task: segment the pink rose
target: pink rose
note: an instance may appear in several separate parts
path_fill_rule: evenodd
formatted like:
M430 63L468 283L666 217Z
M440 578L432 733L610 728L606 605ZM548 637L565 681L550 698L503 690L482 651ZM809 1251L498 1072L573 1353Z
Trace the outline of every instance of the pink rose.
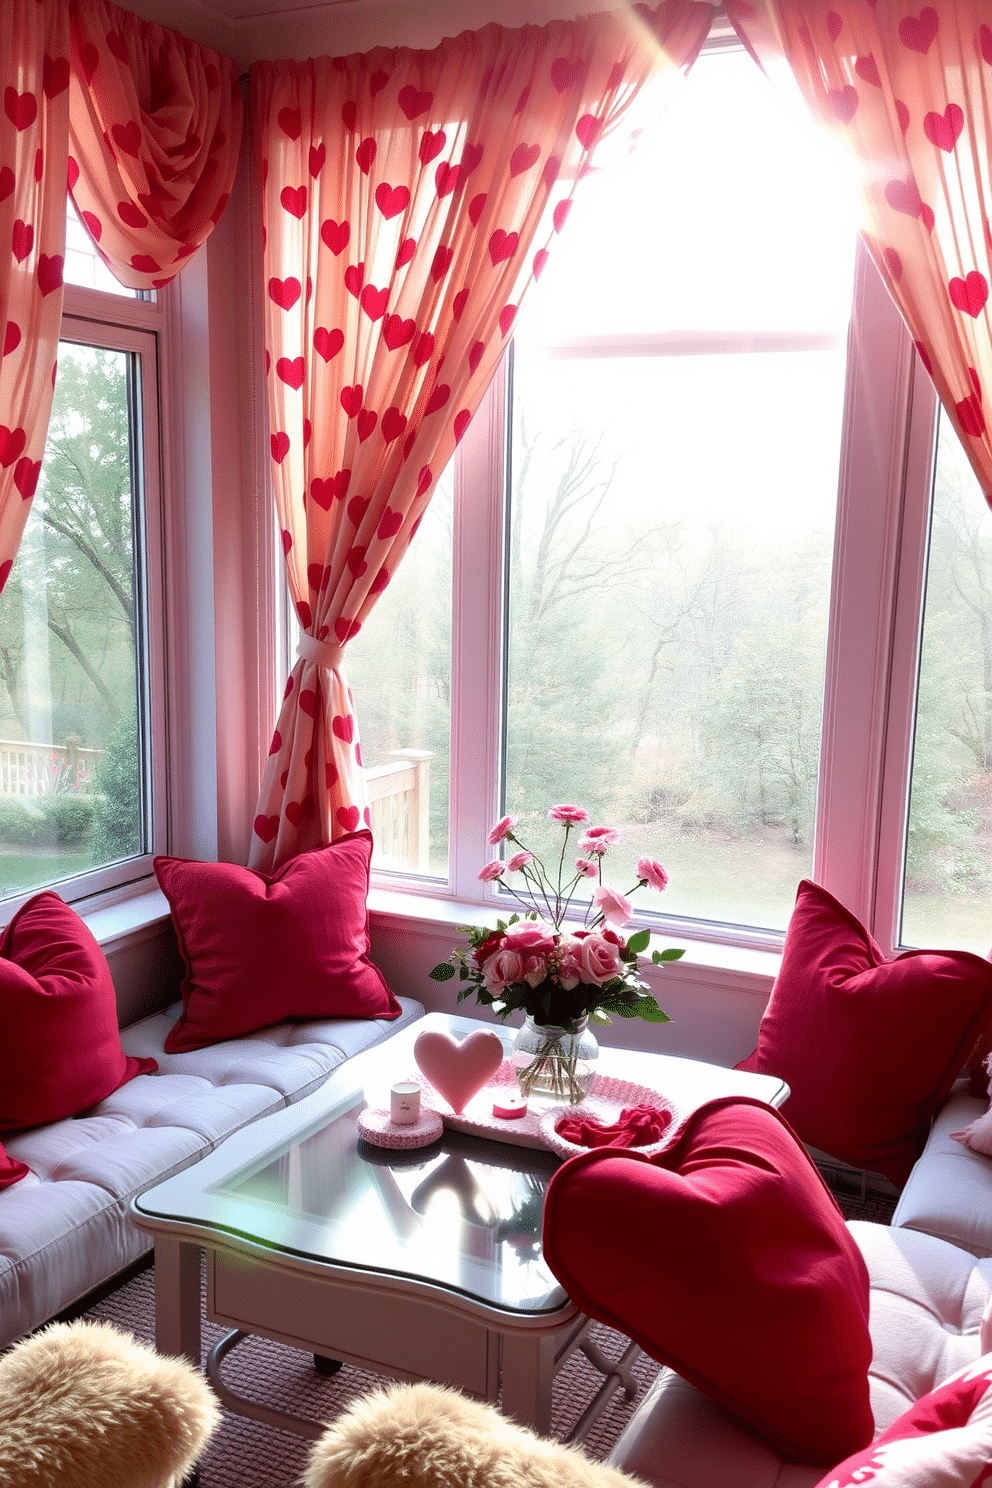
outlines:
M504 944L516 952L549 955L557 946L557 931L540 921L531 921L523 920L509 926L505 933Z
M579 840L578 847L583 853L601 855L611 846L620 841L620 834L616 829L606 826L597 826L588 828Z
M607 924L614 926L622 926L630 920L633 912L631 904L624 896L605 886L598 886L593 895L593 902Z
M589 813L583 809L574 805L564 804L553 806L548 812L548 816L551 820L570 825L582 825L590 820Z
M508 985L522 981L524 976L524 959L517 952L504 947L489 958L484 969L484 980L487 990L491 993L498 993Z
M600 936L595 934L586 937L579 942L579 952L580 978L583 982L601 984L616 976L622 967L618 948Z
M588 878L593 878L597 876L598 872L596 864L587 858L577 858L575 861L575 868L579 874Z
M500 819L488 834L487 841L488 845L495 845L503 841L512 831L518 822L518 817L507 815Z
M505 865L500 861L496 860L488 863L481 869L478 875L478 879L483 882L489 882L500 878L503 874Z
M664 891L668 884L668 875L664 867L655 859L645 856L638 859L636 867L638 879L659 892Z
M521 850L513 855L507 862L506 866L508 871L512 872L516 872L520 871L533 860L533 854L526 850Z
M523 979L532 987L536 987L547 978L549 970L548 960L542 955L532 954L524 956L524 962Z
M571 990L581 981L581 960L580 955L581 939L574 935L562 935L559 940L558 953L558 980L564 990Z

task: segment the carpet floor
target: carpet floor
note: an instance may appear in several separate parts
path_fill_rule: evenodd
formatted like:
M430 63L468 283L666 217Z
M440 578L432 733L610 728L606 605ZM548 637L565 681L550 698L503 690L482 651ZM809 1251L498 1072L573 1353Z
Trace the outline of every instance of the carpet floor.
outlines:
M381 1377L345 1364L335 1376L318 1376L309 1355L265 1339L247 1338L223 1361L222 1376L231 1388L264 1404L322 1421L330 1420L356 1398L383 1383ZM290 1488L298 1483L310 1445L302 1438L247 1419L224 1408L222 1422L200 1463L200 1488ZM148 1268L88 1310L83 1316L110 1321L151 1344L154 1332L154 1270ZM555 1380L552 1435L564 1439L602 1383L602 1377L578 1351L566 1363ZM633 1402L618 1390L585 1439L585 1451L597 1460L606 1457L660 1367L643 1355L634 1367L639 1389ZM875 1195L860 1198L836 1194L845 1217L887 1223L892 1211L892 1201ZM609 1357L617 1359L627 1345L627 1339L597 1324L594 1340ZM204 1349L210 1348L222 1334L223 1329L203 1321Z

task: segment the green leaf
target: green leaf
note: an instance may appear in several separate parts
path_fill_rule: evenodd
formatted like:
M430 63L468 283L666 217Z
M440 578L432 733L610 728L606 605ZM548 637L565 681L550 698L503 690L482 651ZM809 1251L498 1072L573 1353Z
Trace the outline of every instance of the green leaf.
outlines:
M451 979L455 976L455 969L450 963L444 962L434 967L429 973L429 977L436 982L445 982Z
M670 1017L652 1000L649 1004L642 1004L636 1011L634 1016L639 1016L644 1020L656 1024L667 1023L671 1021Z
M642 930L629 937L627 941L627 946L629 950L639 954L646 949L650 941L650 932L646 930Z
M663 951L653 951L651 959L654 965L658 965L677 960L685 955L685 949L670 948Z

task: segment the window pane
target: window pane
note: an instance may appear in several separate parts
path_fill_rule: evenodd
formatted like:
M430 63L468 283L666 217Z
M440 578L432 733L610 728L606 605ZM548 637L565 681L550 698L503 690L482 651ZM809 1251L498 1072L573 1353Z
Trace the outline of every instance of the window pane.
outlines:
M105 264L86 229L80 221L71 198L67 197L66 244L64 278L66 283L81 286L132 298L138 297L138 292L129 289L118 281Z
M911 788L901 940L909 945L961 947L987 955L992 938L992 596L992 516L953 429L941 418L938 437Z
M448 861L448 803L450 728L451 562L453 468L450 464L438 482L414 540L362 632L347 646L346 671L356 696L368 790L373 802L374 868L446 877Z
M543 812L556 801L573 801L622 831L622 846L611 851L609 883L626 890L642 853L662 859L672 880L663 901L643 894L642 905L693 918L776 929L787 925L798 880L811 872L825 652L855 233L850 188L832 148L778 100L749 58L737 53L701 59L650 149L646 140L623 171L588 182L552 261L561 271L517 332L514 370L505 809L525 818L517 832L528 847L550 844Z
M54 404L41 479L15 565L0 602L0 894L12 894L140 853L144 845L139 760L136 652L136 563L132 437L135 370L132 354L61 342Z

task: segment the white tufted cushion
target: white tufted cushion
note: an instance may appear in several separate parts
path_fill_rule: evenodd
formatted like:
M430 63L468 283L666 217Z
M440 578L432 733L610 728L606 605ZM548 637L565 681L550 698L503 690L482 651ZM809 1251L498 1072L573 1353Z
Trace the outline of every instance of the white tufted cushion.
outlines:
M382 1041L423 1014L421 1004L401 997L402 1016L392 1021L336 1019L281 1024L190 1053L166 1055L162 1044L179 1011L179 1005L122 1030L121 1043L127 1054L150 1055L159 1062L158 1074L138 1076L84 1115L4 1138L7 1151L32 1169L26 1178L0 1192L0 1348L52 1317L133 1261L151 1246L149 1238L129 1221L127 1210L133 1195L186 1166L249 1121L305 1097L351 1055Z
M937 1115L923 1154L916 1162L893 1215L893 1225L942 1236L980 1256L992 1256L992 1159L952 1139L949 1132L963 1129L988 1110L988 1097L976 1098L959 1085Z
M892 1424L912 1402L980 1355L979 1326L992 1289L992 1259L983 1260L941 1239L907 1230L853 1221L849 1226L864 1255L871 1280L871 1331L874 1355L870 1371L872 1409L877 1433ZM810 1467L787 1463L731 1415L667 1369L662 1371L607 1460L658 1488L812 1488L832 1464Z

